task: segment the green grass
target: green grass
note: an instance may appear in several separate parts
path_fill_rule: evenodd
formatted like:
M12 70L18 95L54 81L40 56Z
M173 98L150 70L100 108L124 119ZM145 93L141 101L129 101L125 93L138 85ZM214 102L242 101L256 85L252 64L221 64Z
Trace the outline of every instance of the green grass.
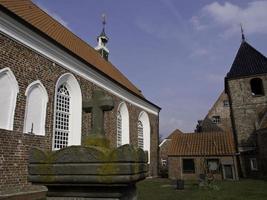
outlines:
M200 188L196 183L190 182L185 182L185 190L176 190L172 184L171 186L171 181L167 179L147 179L137 184L138 200L180 200L178 199L187 200L248 200L267 200L267 181L255 180L226 181L222 181L215 183L217 189L205 188Z

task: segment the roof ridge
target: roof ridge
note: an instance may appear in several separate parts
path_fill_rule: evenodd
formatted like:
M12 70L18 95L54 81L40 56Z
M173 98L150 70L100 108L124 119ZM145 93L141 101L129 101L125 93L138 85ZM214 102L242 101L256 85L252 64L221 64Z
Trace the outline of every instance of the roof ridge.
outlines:
M111 63L102 58L101 56L94 48L52 17L45 11L41 9L38 5L29 0L17 1L19 0L0 0L0 6L7 10L10 12L24 23L32 27L40 33L44 34L46 36L53 42L60 47L64 48L68 52L74 55L83 62L90 66L107 77L113 81L121 87L124 88L133 94L150 103L156 106L156 105L146 99L143 95L139 88L132 83L120 70ZM35 20L35 16L40 16L40 19ZM49 27L49 23L54 25L54 27ZM45 23L48 22L48 25Z

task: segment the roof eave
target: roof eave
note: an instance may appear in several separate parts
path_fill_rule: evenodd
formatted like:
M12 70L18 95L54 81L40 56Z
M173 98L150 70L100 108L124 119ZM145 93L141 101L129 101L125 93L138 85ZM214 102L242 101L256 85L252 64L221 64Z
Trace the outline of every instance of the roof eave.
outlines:
M14 18L21 23L46 39L54 44L58 47L65 51L69 54L74 57L80 61L84 63L95 70L102 75L121 87L129 92L135 96L146 102L155 107L160 111L157 112L160 112L161 108L162 107L160 107L148 100L142 96L142 93L138 94L132 91L117 81L100 70L93 65L89 63L85 60L67 48L62 45L58 42L46 34L17 15L2 5L0 3L0 9L4 12L10 16ZM104 60L107 62L109 61Z

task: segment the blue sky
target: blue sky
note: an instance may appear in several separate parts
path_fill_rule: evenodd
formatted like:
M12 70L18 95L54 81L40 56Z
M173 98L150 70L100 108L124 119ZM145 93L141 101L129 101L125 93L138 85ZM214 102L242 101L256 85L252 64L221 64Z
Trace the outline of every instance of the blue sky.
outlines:
M138 87L142 90L147 99L163 108L160 114L160 133L164 138L177 128L185 132L192 132L196 125L197 120L204 118L210 108L216 100L224 86L224 77L230 68L241 41L240 24L242 22L245 33L248 42L266 56L267 50L266 40L267 32L267 1L252 1L240 0L224 1L196 0L115 0L34 0L35 3L92 46L96 46L96 38L102 29L101 20L102 12L107 15L106 33L110 39L108 46L110 53L110 61Z

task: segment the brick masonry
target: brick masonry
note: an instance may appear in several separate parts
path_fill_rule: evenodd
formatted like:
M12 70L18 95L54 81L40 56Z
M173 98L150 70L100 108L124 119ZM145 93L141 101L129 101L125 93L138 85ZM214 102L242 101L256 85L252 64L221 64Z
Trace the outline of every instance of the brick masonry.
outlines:
M0 189L11 187L28 185L27 178L27 168L28 150L33 146L38 146L46 149L51 150L52 146L53 128L54 104L55 86L58 79L61 75L69 71L51 61L39 54L1 34L0 35L0 52L1 56L0 69L8 67L12 70L19 84L19 93L18 93L14 119L14 126L13 131L0 130ZM45 130L45 136L37 136L23 133L23 128L26 100L25 91L28 85L36 80L40 80L45 87L47 91L49 98L47 106L47 112ZM148 113L151 127L151 150L150 175L156 176L158 172L158 131L159 120L158 116ZM115 108L110 112L105 112L105 131L113 146L116 147L116 118L118 106L123 100L106 91L105 92L113 97L115 102ZM138 117L142 109L126 102L128 108L130 119L130 143L137 146L137 127ZM83 100L91 98L92 92L97 86L90 82L74 74L81 87L82 95ZM86 134L90 133L91 127L91 114L82 112L82 140Z
M236 166L236 161L235 157L229 156L223 156L219 157L217 156L203 157L197 156L193 157L189 157L169 156L168 158L169 178L172 179L194 180L198 180L200 174L204 174L204 167L205 159L218 159L220 163L226 163L232 165L233 169L234 176L237 169L237 168L233 167ZM182 159L194 159L195 169L195 173L183 173L182 164ZM218 173L214 174L214 178L217 180L222 180L223 178L223 173L222 164Z

